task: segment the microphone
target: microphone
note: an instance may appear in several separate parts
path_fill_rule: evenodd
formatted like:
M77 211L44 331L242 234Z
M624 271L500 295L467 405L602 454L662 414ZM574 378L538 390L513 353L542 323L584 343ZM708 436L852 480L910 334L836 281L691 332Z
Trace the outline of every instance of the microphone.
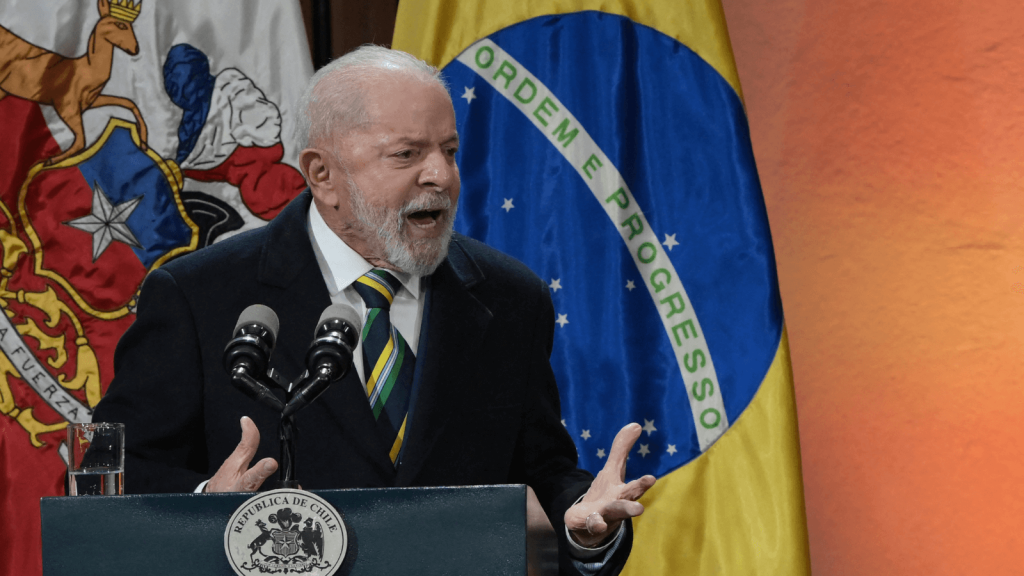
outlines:
M225 370L231 375L231 381L234 386L251 398L280 412L285 406L259 379L267 372L267 366L275 345L280 324L276 313L267 306L255 304L248 307L240 314L233 333L233 337L225 347L223 361Z
M330 384L343 378L351 366L353 350L357 343L362 324L359 315L352 306L345 304L333 304L324 310L318 322L313 341L306 355L306 363L308 375L297 387L295 392L283 410L282 418L288 418L312 402L328 388Z

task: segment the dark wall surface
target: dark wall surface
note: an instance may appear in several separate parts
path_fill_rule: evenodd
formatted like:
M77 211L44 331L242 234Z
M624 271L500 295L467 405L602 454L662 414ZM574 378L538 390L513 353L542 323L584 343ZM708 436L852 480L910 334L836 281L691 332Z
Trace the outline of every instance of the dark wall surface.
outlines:
M331 57L335 58L361 45L369 43L390 46L392 40L398 0L329 0L331 27ZM300 0L304 21L312 52L313 41L312 33L313 3L319 0Z

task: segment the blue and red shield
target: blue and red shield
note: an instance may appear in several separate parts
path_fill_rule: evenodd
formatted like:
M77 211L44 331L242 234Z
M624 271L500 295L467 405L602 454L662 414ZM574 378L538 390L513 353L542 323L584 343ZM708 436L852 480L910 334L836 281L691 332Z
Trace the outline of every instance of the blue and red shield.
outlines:
M173 256L196 249L198 229L186 214L180 198L180 173L173 164L140 147L135 125L112 118L102 136L88 150L53 167L38 166L31 171L19 195L19 210L25 232L34 246L35 273L60 283L84 310L102 315L134 307L134 296L146 273Z

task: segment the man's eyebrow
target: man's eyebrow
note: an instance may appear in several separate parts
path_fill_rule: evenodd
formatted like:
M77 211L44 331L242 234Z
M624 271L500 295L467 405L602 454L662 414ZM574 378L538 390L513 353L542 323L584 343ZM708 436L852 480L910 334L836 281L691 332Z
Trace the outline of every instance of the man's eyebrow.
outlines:
M392 145L401 146L409 145L416 146L426 146L430 144L428 140L420 138L408 137L400 137L393 142ZM457 131L442 142L443 145L452 144L459 145L459 136Z

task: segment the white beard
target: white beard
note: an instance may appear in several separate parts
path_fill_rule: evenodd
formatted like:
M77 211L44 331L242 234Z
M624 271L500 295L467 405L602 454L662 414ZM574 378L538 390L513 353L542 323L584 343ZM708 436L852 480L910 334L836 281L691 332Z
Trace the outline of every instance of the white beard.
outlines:
M445 259L453 232L453 225L457 210L447 195L439 192L425 192L396 210L370 203L365 194L350 177L348 184L350 188L350 201L353 213L366 230L374 233L383 246L386 261L400 271L417 276L430 276ZM424 210L442 210L445 228L438 237L413 240L407 236L407 215Z

